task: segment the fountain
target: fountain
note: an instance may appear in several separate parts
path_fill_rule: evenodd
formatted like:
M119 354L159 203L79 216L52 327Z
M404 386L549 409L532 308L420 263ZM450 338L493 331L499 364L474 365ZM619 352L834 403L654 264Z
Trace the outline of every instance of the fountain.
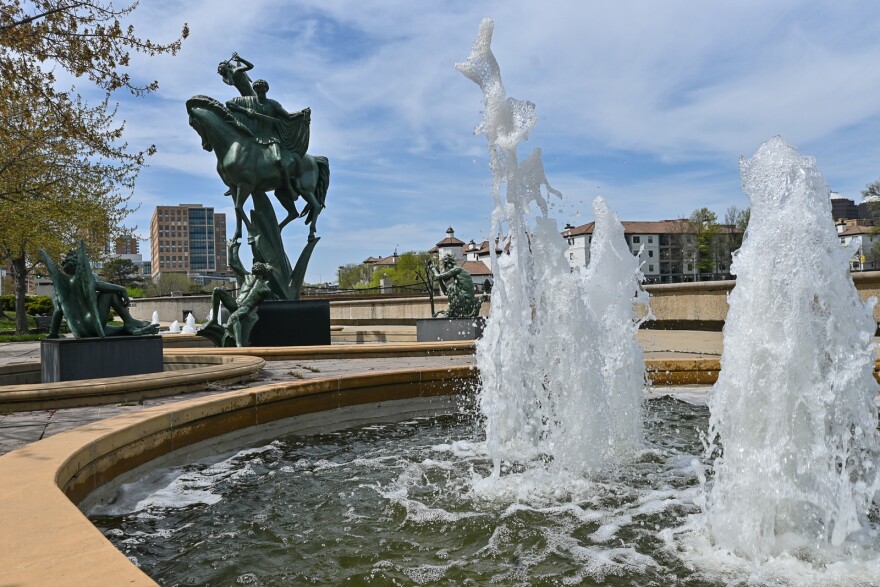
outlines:
M456 66L485 91L485 118L478 130L487 136L494 179L492 230L501 251L491 259L496 278L492 309L477 355L482 379L477 418L467 412L388 424L369 424L309 437L289 434L152 474L120 488L114 499L91 509L92 520L128 555L160 580L218 584L363 583L402 584L586 584L601 583L683 585L871 585L880 572L874 497L880 483L870 307L860 301L847 274L847 252L841 251L831 221L827 191L813 163L776 138L741 166L744 184L752 202L752 221L734 266L738 276L725 329L723 370L710 400L710 409L666 398L643 406L644 362L633 337L640 321L635 305L644 301L637 261L625 245L622 227L601 198L594 203L596 226L587 271L569 273L562 242L543 193L558 195L547 183L538 150L520 165L516 148L535 124L534 105L507 98L489 46L493 23L484 20L469 60Z
M718 451L714 463L715 478L705 502L706 522L716 544L746 557L761 560L788 552L800 552L802 556L821 557L852 543L876 544L877 534L868 521L869 510L880 483L880 441L875 400L879 388L873 377L874 353L872 339L876 326L872 316L873 299L865 305L858 296L847 268L851 252L841 247L832 219L828 189L811 158L801 157L795 149L777 137L762 145L751 159L741 163L744 188L750 197L752 214L747 236L732 266L737 278L724 331L722 369L711 399L709 452Z
M196 322L194 316L190 311L186 316L184 325L181 330L181 334L196 334Z
M506 97L499 67L490 46L494 22L484 19L468 59L455 68L479 85L484 95L484 117L476 132L487 135L493 180L492 236L500 245L490 248L492 271L495 277L491 310L483 337L477 344L478 363L483 381L479 404L486 419L487 446L494 463L493 477L500 476L502 459L518 461L550 456L553 467L578 474L597 471L630 455L642 445L641 408L645 378L642 352L634 337L640 323L634 305L648 303L642 286L638 260L630 253L619 221L600 197L593 205L597 225L591 246L591 262L586 272L571 271L565 257L565 244L541 188L550 195L561 196L547 182L538 148L520 165L516 151L537 121L534 104ZM535 208L538 214L533 226L528 222Z

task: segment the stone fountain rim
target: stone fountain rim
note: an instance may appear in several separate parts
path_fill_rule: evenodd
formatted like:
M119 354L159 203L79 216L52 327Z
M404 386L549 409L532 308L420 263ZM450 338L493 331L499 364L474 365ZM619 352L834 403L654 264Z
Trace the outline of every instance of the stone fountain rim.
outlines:
M475 366L455 366L431 369L411 369L278 383L236 390L144 409L99 421L41 440L0 457L0 519L4 519L4 532L0 534L0 584L37 585L56 583L61 576L66 584L100 584L113 577L114 582L135 585L156 585L92 525L76 506L90 493L124 473L176 450L226 434L295 416L351 406L371 404L379 405L401 399L423 398L460 393L464 383L479 378ZM362 345L315 350L301 347L294 349L192 349L167 354L182 357L206 356L245 357L249 353L263 355L260 361L293 356L304 358L318 354L351 357L381 352L377 347L405 353L447 352L451 354L473 353L473 342L455 343L411 343L403 345ZM700 383L710 375L717 375L718 358L648 360L646 364L656 384Z

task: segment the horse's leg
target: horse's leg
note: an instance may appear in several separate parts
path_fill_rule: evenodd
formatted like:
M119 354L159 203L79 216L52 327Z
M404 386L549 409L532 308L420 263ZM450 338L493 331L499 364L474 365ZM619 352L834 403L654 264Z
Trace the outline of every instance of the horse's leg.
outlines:
M242 236L242 222L243 208L239 207L238 196L238 187L236 185L230 189L232 197L235 214L235 229L232 240L239 241Z
M250 233L252 232L252 227L250 222L244 212L244 205L252 190L251 186L242 184L238 184L235 189L234 203L236 216L236 230L234 240L239 240L242 235L241 229L242 221Z
M297 189L299 193L313 209L319 213L322 206L318 201L315 194L318 180L318 170L316 162L312 158L308 156L302 159L302 166L303 172L297 179Z
M286 217L279 224L279 229L282 229L293 220L299 217L299 212L295 205L296 193L292 191L290 195L285 190L279 189L275 191L276 200L283 206L287 213Z

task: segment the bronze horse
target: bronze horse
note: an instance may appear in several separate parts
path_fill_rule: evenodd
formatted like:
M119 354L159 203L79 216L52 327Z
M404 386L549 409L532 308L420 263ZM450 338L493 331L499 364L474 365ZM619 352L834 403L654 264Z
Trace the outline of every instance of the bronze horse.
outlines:
M288 214L278 227L282 228L298 217L306 216L306 222L310 228L308 240L315 240L317 218L324 206L329 182L329 163L326 157L306 154L296 159L289 153L284 153L282 164L287 168L291 183L296 193L292 194L285 188L280 167L272 156L270 145L237 120L223 104L207 96L195 96L186 101L189 123L201 137L202 147L207 151L214 151L217 158L217 171L224 183L230 188L236 213L236 228L233 239L242 238L242 221L251 232L251 224L244 212L244 205L252 194L274 191L276 197ZM307 203L302 212L298 212L294 202L301 195Z

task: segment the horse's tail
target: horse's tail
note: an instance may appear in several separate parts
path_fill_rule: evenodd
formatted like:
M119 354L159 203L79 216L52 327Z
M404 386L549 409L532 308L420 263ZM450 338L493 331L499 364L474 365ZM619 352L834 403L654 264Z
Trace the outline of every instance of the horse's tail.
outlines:
M329 161L327 157L323 156L314 156L318 171L318 176L315 189L315 198L320 203L321 209L317 210L313 210L311 204L307 204L301 212L300 217L306 216L306 223L312 223L317 216L325 206L327 192L329 187Z
M324 208L325 206L326 196L329 186L329 179L330 175L329 168L329 161L327 157L323 156L316 156L315 158L318 168L318 176L315 193L317 199Z

